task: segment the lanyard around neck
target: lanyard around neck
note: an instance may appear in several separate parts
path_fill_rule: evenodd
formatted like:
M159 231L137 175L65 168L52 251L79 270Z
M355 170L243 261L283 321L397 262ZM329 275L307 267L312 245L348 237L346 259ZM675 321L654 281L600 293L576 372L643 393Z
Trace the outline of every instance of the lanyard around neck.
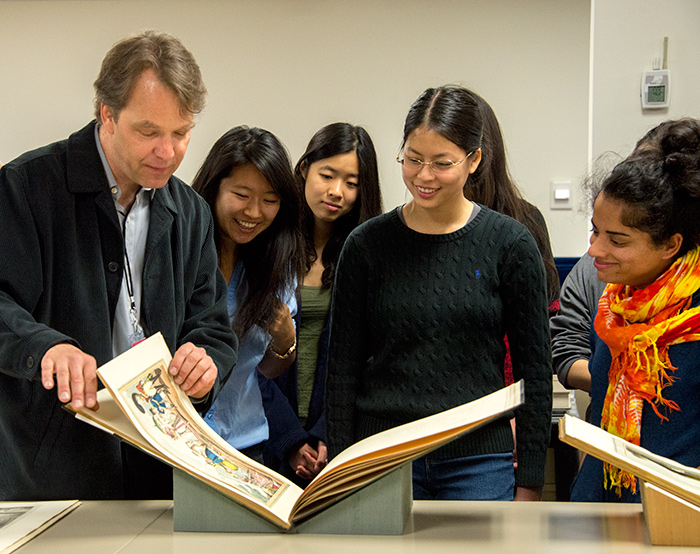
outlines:
M133 328L133 334L130 338L132 344L140 340L144 337L144 333L139 321L138 310L136 305L134 287L131 272L131 265L129 260L128 251L126 240L126 225L128 216L127 212L123 222L123 240L125 264L124 265L124 276L127 288L127 292L129 299L129 318Z

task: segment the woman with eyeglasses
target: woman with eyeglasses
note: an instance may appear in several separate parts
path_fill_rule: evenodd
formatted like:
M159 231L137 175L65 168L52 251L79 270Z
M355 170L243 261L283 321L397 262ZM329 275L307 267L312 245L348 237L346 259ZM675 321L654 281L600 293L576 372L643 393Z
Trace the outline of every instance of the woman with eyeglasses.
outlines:
M192 186L208 203L213 214L219 267L228 284L228 309L233 329L240 342L239 355L235 368L205 417L205 421L224 439L235 448L259 462L263 462L263 444L268 439L269 429L258 384L258 375L274 378L287 369L296 359L296 336L292 317L296 312L295 288L303 265L303 245L299 218L300 202L296 189L289 157L283 145L272 133L263 129L240 126L230 130L216 141L194 179Z
M467 199L462 190L480 163L483 120L475 95L463 87L446 87L427 89L412 105L405 122L402 149L398 157L405 185L413 198L407 204L363 224L348 237L338 264L334 293L326 404L329 458L366 436L479 398L504 386L505 334L509 336L514 378L525 382L525 404L517 410L518 466L513 467L513 438L508 415L443 447L413 463L413 493L415 499L539 500L551 425L551 365L545 272L535 240L522 224Z
M306 248L305 268L299 293L297 362L273 383L264 379L260 382L271 434L265 449L265 463L304 486L325 466L327 459L325 436L324 402L329 329L328 320L334 276L341 249L349 233L361 223L381 213L381 197L375 150L371 138L364 128L346 123L332 123L315 133L297 164L294 171L299 196L302 200L302 224Z

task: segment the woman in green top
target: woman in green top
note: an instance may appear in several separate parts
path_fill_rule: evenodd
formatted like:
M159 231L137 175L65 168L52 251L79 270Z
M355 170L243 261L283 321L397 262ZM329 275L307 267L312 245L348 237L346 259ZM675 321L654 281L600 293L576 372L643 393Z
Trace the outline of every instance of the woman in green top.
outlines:
M299 336L297 363L274 383L260 381L270 428L270 436L266 449L266 462L287 475L299 477L301 481L312 479L326 464L325 427L323 411L328 339L327 323L335 270L342 247L349 233L361 223L381 213L381 199L375 149L366 129L346 123L335 123L323 127L314 135L294 170L300 194L305 198L302 216L306 247L306 270L300 291L297 327Z

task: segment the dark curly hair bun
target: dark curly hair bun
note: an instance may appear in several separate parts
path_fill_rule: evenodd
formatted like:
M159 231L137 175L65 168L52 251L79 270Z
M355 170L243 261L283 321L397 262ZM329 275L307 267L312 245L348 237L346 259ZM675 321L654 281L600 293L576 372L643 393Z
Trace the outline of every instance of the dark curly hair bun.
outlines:
M683 244L677 255L682 255L700 243L700 121L690 118L663 122L648 132L637 144L633 153L614 168L612 172L602 183L594 197L601 193L624 204L623 224L649 234L654 244L661 245L678 232L683 238Z

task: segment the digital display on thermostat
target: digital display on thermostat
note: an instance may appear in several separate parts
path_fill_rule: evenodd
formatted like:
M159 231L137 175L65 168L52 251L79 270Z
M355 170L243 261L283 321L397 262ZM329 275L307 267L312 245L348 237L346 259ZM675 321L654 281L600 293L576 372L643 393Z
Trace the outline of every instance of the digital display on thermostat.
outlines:
M665 98L666 88L665 86L661 85L654 86L653 84L648 87L648 102L665 102Z

